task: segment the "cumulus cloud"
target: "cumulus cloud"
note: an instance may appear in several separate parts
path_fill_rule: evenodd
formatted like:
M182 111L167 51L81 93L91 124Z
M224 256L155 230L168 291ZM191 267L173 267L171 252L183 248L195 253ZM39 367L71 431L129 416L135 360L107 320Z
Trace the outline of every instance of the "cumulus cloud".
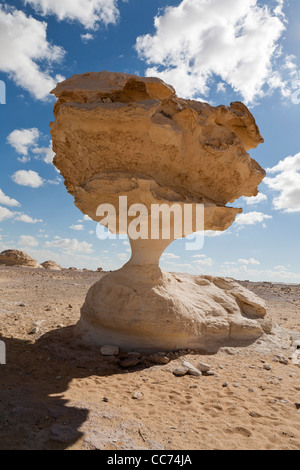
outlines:
M239 214L236 219L236 224L241 225L253 225L255 224L264 222L265 220L272 219L272 216L259 212L251 212L243 214Z
M211 83L216 81L218 91L224 91L225 83L229 85L248 102L253 102L255 98L263 95L267 89L284 88L282 77L276 68L278 58L282 53L278 43L285 29L285 19L282 11L283 1L277 0L275 9L262 4L257 0L245 0L237 2L236 0L182 0L178 6L167 7L154 19L155 33L137 37L136 47L139 57L145 60L149 66L146 72L148 76L158 76L175 87L179 95L188 98L203 95L207 97Z
M88 254L93 252L93 248L92 244L85 242L81 242L76 239L72 239L62 238L56 236L54 240L50 242L45 242L45 247L53 247L62 249L65 252L83 253Z
M268 199L266 195L262 193L260 193L255 197L244 197L243 199L246 203L248 205L257 205L263 202L267 201L267 199Z
M29 4L34 8L36 12L44 16L49 15L55 15L59 21L66 20L73 21L77 21L89 29L96 29L100 21L106 25L111 23L115 24L119 16L119 12L117 6L117 0L24 0L24 4Z
M281 161L275 166L267 170L269 174L273 174L277 176L265 178L264 182L268 187L274 191L279 192L279 196L275 197L273 201L274 208L277 210L282 210L289 213L300 212L300 152L294 156L290 156Z
M48 147L38 147L32 150L33 154L38 155L36 156L41 157L44 162L48 164L52 164L53 163L53 159L55 155L52 148L52 141L51 141Z
M39 138L40 134L38 128L32 128L30 129L17 129L10 133L7 138L7 142L13 147L18 154L23 156L23 157L27 157L30 148L35 147ZM28 161L28 159L26 158L22 161Z
M12 207L20 207L21 205L18 201L5 195L4 193L0 188L0 204L1 204Z
M0 222L1 222L7 219L11 218L15 216L15 213L4 207L0 206Z
M29 216L25 214L20 214L22 215L18 215L15 220L21 222L25 223L30 224L42 223L44 221L41 219L35 219L30 216Z
M33 236L21 235L19 239L19 246L24 247L35 247L39 245L39 242Z
M12 178L15 183L22 186L27 186L33 188L37 188L41 187L44 183L44 180L41 178L37 172L31 170L25 171L27 170L19 170L13 174Z
M90 41L94 39L94 35L93 35L89 33L85 33L87 34L82 34L80 35L82 42L84 42L86 44Z
M64 78L59 75L53 76L51 70L51 65L55 62L61 61L64 55L64 51L62 48L52 44L47 39L47 23L39 21L32 17L27 17L25 13L5 4L0 5L0 42L3 46L0 49L0 71L8 74L14 81L19 86L25 89L33 96L37 99L44 100L49 97L49 92L55 87L57 82Z
M240 259L237 261L241 264L248 265L260 265L260 262L257 260L253 258L249 258L251 259Z
M70 226L70 229L77 231L82 231L84 230L84 226L80 224L76 225L74 225Z

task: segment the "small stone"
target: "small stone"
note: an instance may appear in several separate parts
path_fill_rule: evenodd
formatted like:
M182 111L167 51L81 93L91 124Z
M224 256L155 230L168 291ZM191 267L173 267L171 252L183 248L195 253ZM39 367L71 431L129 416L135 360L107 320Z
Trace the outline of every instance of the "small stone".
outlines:
M21 307L26 307L26 304L24 303L19 303L18 306Z
M249 393L254 393L254 389L250 388L248 390Z
M68 307L69 309L73 309L73 307L70 303Z
M203 372L207 372L211 370L211 366L207 364L200 362L197 366L199 370L203 373Z
M226 382L225 381L222 385L223 389L224 388L228 387L228 383Z
M215 372L214 372L210 370L208 371L203 373L203 375L208 376L215 376Z
M103 400L103 402L107 402L106 403L110 400L106 397L104 397Z
M295 403L296 409L299 410L300 410L300 401L299 403Z
M280 363L286 365L290 364L289 363L289 361L285 356L279 355L274 356L277 357Z
M201 371L199 370L190 363L188 361L184 361L182 365L188 369L188 374L199 377L200 376L202 375Z
M33 335L38 333L39 331L38 327L34 327L28 334L29 335Z
M163 355L159 355L157 354L149 356L149 359L152 363L160 365L168 364L170 361L171 360L167 357Z
M251 417L256 418L260 418L263 416L259 414L259 413L251 411L249 414Z
M143 394L141 392L137 391L132 395L132 399L141 400L143 399Z
M173 374L176 376L181 377L187 374L188 372L188 368L183 366L181 366L179 367L173 371Z
M124 369L125 369L136 366L137 365L140 363L140 359L137 357L127 357L129 358L122 359L120 362L120 366Z
M268 371L272 370L272 368L270 364L266 363L265 363L263 367L264 369Z
M101 354L104 356L117 356L119 353L119 348L117 346L111 345L106 345L102 347L101 348Z
M239 384L238 383L234 383L233 385L234 386L232 387L239 388Z

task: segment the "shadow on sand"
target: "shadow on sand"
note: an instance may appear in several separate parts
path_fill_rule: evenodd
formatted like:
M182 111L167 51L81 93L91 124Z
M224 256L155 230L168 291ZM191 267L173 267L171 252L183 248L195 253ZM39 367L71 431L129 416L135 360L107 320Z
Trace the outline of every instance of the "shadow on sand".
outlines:
M84 436L80 429L87 419L90 411L86 408L84 400L78 406L70 405L64 395L73 379L83 379L92 376L98 377L99 394L101 397L101 377L135 372L153 366L149 361L145 361L132 369L126 370L121 369L118 357L102 357L98 348L87 348L77 345L72 341L74 327L67 327L52 331L40 337L36 342L17 339L0 337L6 343L6 365L0 365L0 450L64 450L78 442Z

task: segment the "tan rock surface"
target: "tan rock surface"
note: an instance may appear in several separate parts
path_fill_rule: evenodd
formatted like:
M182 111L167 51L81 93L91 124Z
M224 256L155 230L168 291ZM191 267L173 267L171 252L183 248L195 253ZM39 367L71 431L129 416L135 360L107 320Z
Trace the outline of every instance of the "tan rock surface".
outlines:
M230 107L225 106L213 107L207 104L178 98L173 88L156 78L143 78L131 75L106 72L77 75L58 85L53 92L58 99L54 109L55 122L50 125L55 155L54 163L64 177L67 189L74 196L76 207L96 221L102 221L96 213L99 204L113 204L119 222L119 196L127 196L128 206L142 202L150 212L151 204L190 204L194 211L197 203L204 206L204 229L222 231L230 227L241 210L225 206L242 196L255 196L258 192L257 188L266 173L246 152L263 141L253 117L243 103L232 103ZM169 239L153 239L131 240L132 256L127 265L117 272L109 274L91 289L82 310L82 317L77 330L86 343L115 344L125 349L129 348L156 350L189 347L211 350L221 344L253 340L263 334L262 319L266 313L263 303L245 290L237 294L233 281L183 276L179 279L174 275L162 273L158 266L161 254L173 240L196 231L195 219L189 232L180 231L180 236L171 234ZM114 232L123 233L118 223Z
M0 254L0 265L3 264L9 266L20 266L36 268L40 268L42 267L37 261L32 258L27 254L21 251L13 249L14 250L6 250L1 253Z
M52 270L56 270L58 271L62 270L62 267L55 262L50 260L51 261L46 261L41 265L46 269Z

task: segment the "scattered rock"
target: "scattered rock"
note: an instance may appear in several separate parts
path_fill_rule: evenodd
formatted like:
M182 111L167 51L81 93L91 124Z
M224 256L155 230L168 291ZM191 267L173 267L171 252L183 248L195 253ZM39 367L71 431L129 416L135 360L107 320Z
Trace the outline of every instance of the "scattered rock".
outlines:
M184 361L182 365L184 367L188 369L188 374L193 376L197 376L198 377L202 375L201 371L199 370L190 363L188 361Z
M104 356L117 356L119 353L119 348L117 346L111 345L106 345L102 347L101 348L101 354Z
M198 362L197 368L203 373L207 372L211 370L211 366L207 364L200 362L199 364Z
M106 397L104 397L103 400L103 402L107 402L106 403L110 400Z
M268 371L272 370L272 368L270 364L266 363L265 363L263 367L263 369L264 369Z
M133 357L135 356L126 358L120 360L120 366L124 369L125 369L129 368L134 367L140 363L140 359L137 357Z
M143 393L142 393L138 391L137 391L132 395L132 399L141 400L144 398Z
M177 369L176 368L173 372L174 375L179 377L184 376L187 374L189 369L186 367L182 365L183 366L179 366Z
M0 265L15 266L21 266L35 268L42 268L42 267L39 263L24 252L17 250L11 249L13 250L7 250L3 251L0 255Z
M45 268L44 269L56 271L61 271L62 269L63 268L54 261L46 261L41 265Z
M170 360L167 356L163 356L158 354L154 354L154 355L149 356L149 358L148 358L152 363L160 365L168 364L170 361Z

